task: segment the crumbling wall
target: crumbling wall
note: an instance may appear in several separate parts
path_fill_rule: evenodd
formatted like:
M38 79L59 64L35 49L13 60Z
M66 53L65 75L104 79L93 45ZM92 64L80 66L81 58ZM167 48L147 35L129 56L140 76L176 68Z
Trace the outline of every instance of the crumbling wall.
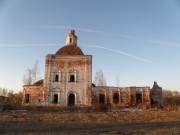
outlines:
M22 105L42 105L44 101L44 87L42 85L36 86L38 85L25 85L23 88L23 100Z
M131 100L130 98L131 102L130 102L132 106L137 106L135 105L141 104L146 106L150 106L150 87L130 87L131 95Z
M121 106L125 106L130 104L130 99L131 101L130 95L131 97L130 93L131 95L130 90L130 88L128 87L122 87L124 88L120 88L120 102Z
M103 95L105 96L104 105L119 106L138 106L136 105L140 104L148 106L150 105L150 87L111 87L105 86L101 87L100 86L96 87L92 87L92 105L101 105L101 103L100 99L101 95ZM114 102L114 97L115 99L116 98L116 102ZM116 97L114 95L115 92L116 96ZM120 99L117 99L118 98Z
M154 82L154 84L151 90L151 105L154 106L160 106L158 105L162 106L163 105L163 101L161 100L163 100L162 87L159 87L157 83L158 82Z

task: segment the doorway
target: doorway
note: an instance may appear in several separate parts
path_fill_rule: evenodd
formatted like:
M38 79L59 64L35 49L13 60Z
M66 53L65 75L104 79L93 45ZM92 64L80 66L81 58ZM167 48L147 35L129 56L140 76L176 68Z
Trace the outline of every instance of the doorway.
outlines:
M99 102L101 105L105 104L105 95L104 94L100 94L99 97Z
M113 94L113 102L114 104L118 104L119 102L119 96L118 92L114 93Z
M29 103L30 101L30 94L26 94L25 97L25 103Z
M137 105L138 103L142 103L142 94L140 93L136 93L136 101Z
M75 106L75 96L72 92L70 95L69 93L68 102L68 106Z
M58 102L58 95L56 94L54 94L54 103L57 104Z

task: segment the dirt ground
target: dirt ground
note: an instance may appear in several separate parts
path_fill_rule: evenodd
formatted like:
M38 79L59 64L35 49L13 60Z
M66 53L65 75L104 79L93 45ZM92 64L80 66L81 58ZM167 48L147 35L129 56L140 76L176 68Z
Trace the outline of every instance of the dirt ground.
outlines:
M50 112L37 111L15 112L0 112L0 134L59 134L106 134L153 134L151 135L158 134L168 134L166 135L175 134L180 135L180 111L164 111L160 110L156 111L150 110L149 111L137 112L80 112Z

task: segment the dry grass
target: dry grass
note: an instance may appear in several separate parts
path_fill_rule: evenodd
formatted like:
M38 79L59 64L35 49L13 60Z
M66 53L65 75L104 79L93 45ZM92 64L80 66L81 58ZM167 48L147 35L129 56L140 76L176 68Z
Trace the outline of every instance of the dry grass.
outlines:
M4 112L0 114L0 134L9 134L13 133L28 134L69 134L180 134L180 111L171 111L159 110L157 111L149 110L142 112L94 112L90 113L74 112L70 112L66 113L60 112L29 111L25 112Z

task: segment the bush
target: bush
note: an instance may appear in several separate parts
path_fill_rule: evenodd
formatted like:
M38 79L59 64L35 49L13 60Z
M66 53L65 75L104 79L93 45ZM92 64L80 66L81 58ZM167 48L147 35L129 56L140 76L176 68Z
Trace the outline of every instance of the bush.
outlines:
M175 96L173 97L167 97L163 99L163 102L164 106L180 106L180 96Z

